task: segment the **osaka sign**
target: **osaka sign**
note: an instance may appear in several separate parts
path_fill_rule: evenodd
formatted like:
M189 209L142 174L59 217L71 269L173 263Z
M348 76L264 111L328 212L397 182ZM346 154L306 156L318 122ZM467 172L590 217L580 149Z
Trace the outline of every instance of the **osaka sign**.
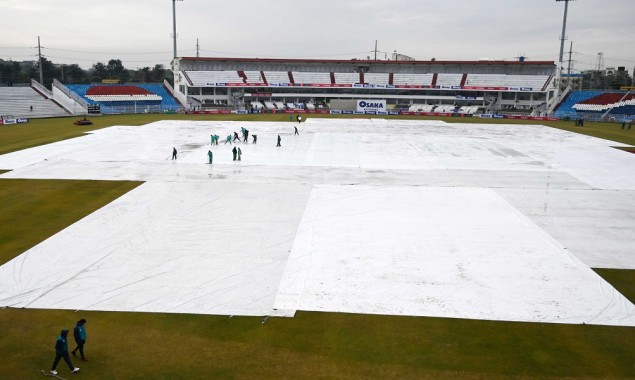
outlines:
M357 111L366 113L367 112L386 112L386 100L357 100Z

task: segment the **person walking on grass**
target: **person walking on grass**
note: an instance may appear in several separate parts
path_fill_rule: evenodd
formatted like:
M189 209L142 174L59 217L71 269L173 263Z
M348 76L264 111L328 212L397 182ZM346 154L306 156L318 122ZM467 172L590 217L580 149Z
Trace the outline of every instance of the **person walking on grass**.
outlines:
M75 349L72 352L73 356L76 357L76 352L79 351L82 361L88 361L84 353L84 347L86 340L86 331L84 325L86 322L86 320L82 318L76 324L74 328L74 338L77 345Z
M233 156L233 161L236 161L237 157L237 149L235 145L232 150Z
M55 345L55 359L51 368L50 373L53 375L57 375L56 367L62 357L66 363L71 371L71 373L79 372L80 368L74 366L69 357L67 338L69 330L67 329L63 329L60 334L57 338Z

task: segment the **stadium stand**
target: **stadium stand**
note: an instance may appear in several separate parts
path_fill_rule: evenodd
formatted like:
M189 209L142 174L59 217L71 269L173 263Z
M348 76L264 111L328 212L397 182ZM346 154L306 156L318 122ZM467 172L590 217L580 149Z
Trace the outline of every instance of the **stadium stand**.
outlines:
M10 115L19 118L36 118L49 117L68 116L70 113L50 99L49 100L31 87L0 87L0 115Z
M573 107L574 105L599 95L605 91L589 90L584 91L575 91L569 94L569 95L555 111L554 115L561 118L568 117L572 117L574 118L578 116L576 111Z
M398 86L406 86L410 85L421 86L430 86L432 83L433 74L408 74L394 73L393 80L393 85Z
M378 85L390 85L389 81L390 75L389 73L364 73L364 83Z
M408 111L411 112L432 112L435 106L434 105L422 104L413 104L409 107Z
M562 118L570 118L574 119L583 118L590 120L623 121L629 121L635 118L635 94L626 92L586 91L574 91L566 98L554 113L555 116Z
M530 89L542 89L545 85L550 76L546 75L512 75L490 74L468 74L465 86L492 87L512 87Z
M289 84L290 82L289 73L287 72L271 71L264 71L264 75L266 80L266 83L273 84Z
M461 87L461 81L463 77L463 74L440 74L442 73L438 74L436 85L442 87Z
M541 115L551 111L565 97L559 97L552 79L557 65L549 61L402 61L380 60L337 60L180 57L175 65L175 82L174 89L180 99L195 98L203 103L220 101L237 110L254 110L249 104L266 96L280 110L275 101L287 104L287 110L306 102L305 111L312 112L311 105L319 112L334 99L385 99L390 110L406 110L412 104L455 104L458 108L476 106L485 113L492 113L504 110L523 110ZM466 114L472 112L473 108L465 108ZM335 103L344 108L343 103Z
M192 82L192 86L206 86L211 84L222 83L226 84L231 83L244 83L243 79L239 76L237 71L187 71L186 73L188 77Z
M261 72L259 71L245 71L244 74L245 83L265 84L265 80L261 77Z
M296 84L318 84L331 85L331 80L330 73L310 72L292 72L293 77Z
M343 73L335 72L334 75L336 84L346 84L350 85L357 84L361 83L360 78L360 74L358 73Z
M91 84L68 84L67 88L85 100L89 104L96 104L100 105L102 113L128 113L151 112L161 112L176 111L182 107L179 103L165 88L162 84L93 85Z
M251 103L250 104L253 109L260 110L264 109L265 107L261 102L257 101L251 101Z

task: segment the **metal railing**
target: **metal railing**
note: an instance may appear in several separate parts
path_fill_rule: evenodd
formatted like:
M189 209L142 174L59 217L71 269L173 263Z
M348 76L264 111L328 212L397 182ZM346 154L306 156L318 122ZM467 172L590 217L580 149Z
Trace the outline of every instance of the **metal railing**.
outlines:
M56 79L54 79L53 86L60 90L62 92L70 98L80 104L83 108L87 108L88 104L88 102L74 92L70 91L67 87Z
M100 105L101 114L132 114L155 113L174 113L183 112L183 107L172 107L160 105L132 105L118 106Z
M44 86L40 84L40 83L33 79L31 79L31 87L37 91L41 93L48 99L52 98L52 93Z

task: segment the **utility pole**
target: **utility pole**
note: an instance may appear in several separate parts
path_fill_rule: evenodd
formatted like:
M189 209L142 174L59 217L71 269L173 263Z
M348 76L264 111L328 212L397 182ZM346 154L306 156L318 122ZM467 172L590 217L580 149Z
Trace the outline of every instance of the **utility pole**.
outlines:
M567 76L568 74L568 86L572 85L571 84L571 74L572 56L572 40L570 43L569 57L568 64Z
M374 58L375 62L377 59L377 40L375 40Z
M40 84L44 85L43 76L43 68L41 51L40 38L40 36L38 36L38 54L39 70Z
M199 53L199 40L197 37L196 52L196 57L198 58L200 56Z

